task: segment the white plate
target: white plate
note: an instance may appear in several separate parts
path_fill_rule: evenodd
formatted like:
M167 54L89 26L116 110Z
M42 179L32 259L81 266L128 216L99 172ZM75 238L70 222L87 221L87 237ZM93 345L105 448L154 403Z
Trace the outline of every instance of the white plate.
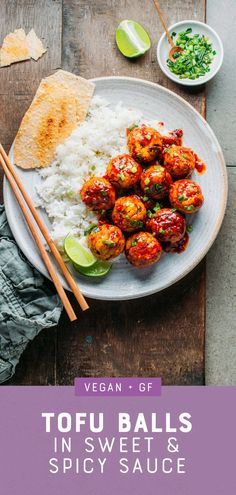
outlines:
M223 45L220 38L214 29L207 24L199 21L186 20L174 24L168 28L170 33L176 32L175 40L177 39L178 33L184 31L188 28L192 28L192 34L198 34L207 36L212 42L213 49L217 52L210 66L210 71L204 75L195 80L187 79L181 79L169 70L166 62L170 48L165 31L162 35L158 43L157 50L157 59L161 69L169 79L186 86L197 86L205 83L212 79L217 73L221 67L223 61L224 53Z
M107 277L96 280L73 273L84 295L92 298L104 300L122 300L142 297L162 290L178 281L193 269L206 254L216 237L221 225L225 211L227 196L227 175L223 155L217 140L208 124L189 104L172 92L156 84L141 80L130 78L109 77L95 79L96 93L104 97L113 105L121 101L127 106L140 109L147 119L163 121L168 129L182 128L184 132L184 145L192 147L207 164L207 172L201 176L194 174L193 178L201 185L205 199L204 205L198 214L192 217L193 230L188 248L184 253L164 255L159 263L149 268L137 269L128 264L123 255L114 264L113 268ZM39 271L48 277L47 272L22 216L21 212L6 179L4 185L4 197L7 217L11 228L17 242L24 254ZM17 169L19 176L30 196L34 198L34 189L41 179L35 170L25 171L21 169ZM50 227L49 220L43 211L42 217L47 226ZM63 287L68 288L62 276Z

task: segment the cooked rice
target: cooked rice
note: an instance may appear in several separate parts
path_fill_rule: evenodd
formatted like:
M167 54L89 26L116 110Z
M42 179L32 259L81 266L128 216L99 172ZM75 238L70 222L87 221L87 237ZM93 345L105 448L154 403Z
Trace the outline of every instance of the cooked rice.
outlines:
M107 101L96 95L92 100L88 117L84 123L79 126L63 144L57 147L57 159L50 167L38 170L43 182L37 189L38 196L37 205L43 207L46 211L52 224L52 236L59 248L62 248L66 236L70 233L83 237L85 229L91 224L97 221L96 215L87 208L81 200L79 192L85 180L94 175L102 176L105 172L107 164L111 158L119 154L127 152L126 128L136 124L146 123L143 119L140 111L122 106L122 104L117 104L115 108L111 109ZM159 130L158 121L150 124Z

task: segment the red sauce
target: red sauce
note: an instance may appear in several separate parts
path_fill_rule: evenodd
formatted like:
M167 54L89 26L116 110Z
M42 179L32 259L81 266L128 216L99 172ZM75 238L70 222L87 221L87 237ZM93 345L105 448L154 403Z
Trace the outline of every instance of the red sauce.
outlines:
M198 174L201 175L205 173L206 169L206 164L200 159L196 153L195 154L195 169L196 169Z
M187 248L189 241L189 237L188 233L185 233L184 237L178 242L172 244L171 242L163 243L163 250L168 253L177 253L179 254L185 251Z
M167 148L173 145L182 146L182 141L183 133L182 129L176 129L172 131L167 135L166 136L162 136L162 156L166 147ZM163 158L163 156L160 157Z
M98 225L100 226L104 224L111 224L111 215L110 217L106 211L104 214L99 214L98 219Z

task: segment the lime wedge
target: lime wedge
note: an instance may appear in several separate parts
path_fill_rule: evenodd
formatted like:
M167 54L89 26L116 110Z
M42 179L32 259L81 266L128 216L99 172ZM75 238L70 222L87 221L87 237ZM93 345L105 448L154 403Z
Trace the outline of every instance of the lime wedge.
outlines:
M130 20L123 20L119 25L116 31L116 42L119 49L123 55L129 58L132 58L140 56L147 52L151 46L151 42L149 37L147 33L142 26L138 23L134 21Z
M83 246L79 239L73 236L69 235L70 236L67 236L64 242L64 249L66 254L72 263L78 265L78 266L83 268L87 268L93 265L96 261L96 259L91 252L91 251Z
M106 275L110 270L113 264L107 261L103 261L97 260L93 265L87 268L82 267L75 264L76 263L73 264L75 269L82 274L89 277L102 277Z

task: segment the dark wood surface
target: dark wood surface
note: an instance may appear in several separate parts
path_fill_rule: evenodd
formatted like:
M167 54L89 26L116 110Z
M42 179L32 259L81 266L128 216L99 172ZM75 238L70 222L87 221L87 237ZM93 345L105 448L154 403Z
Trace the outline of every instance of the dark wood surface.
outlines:
M61 385L72 384L75 376L161 376L165 384L204 384L205 286L205 262L203 261L192 273L177 285L160 294L137 300L120 303L89 300L90 310L83 313L75 306L79 316L77 322L70 324L64 312L57 328L45 330L30 344L21 359L14 377L8 384ZM21 26L27 30L33 27L48 47L48 53L37 62L29 61L0 70L0 138L6 148L10 147L22 117L30 103L41 78L61 67L88 78L109 75L131 76L151 80L169 88L182 96L204 115L205 111L205 89L201 88L191 92L169 81L161 72L156 61L156 45L162 30L151 0L119 0L36 0L1 0L0 5L0 40L11 30ZM141 22L151 35L152 48L145 56L135 62L126 60L117 50L114 40L115 28L121 19L130 18ZM162 0L161 5L168 24L187 18L205 20L205 0Z

